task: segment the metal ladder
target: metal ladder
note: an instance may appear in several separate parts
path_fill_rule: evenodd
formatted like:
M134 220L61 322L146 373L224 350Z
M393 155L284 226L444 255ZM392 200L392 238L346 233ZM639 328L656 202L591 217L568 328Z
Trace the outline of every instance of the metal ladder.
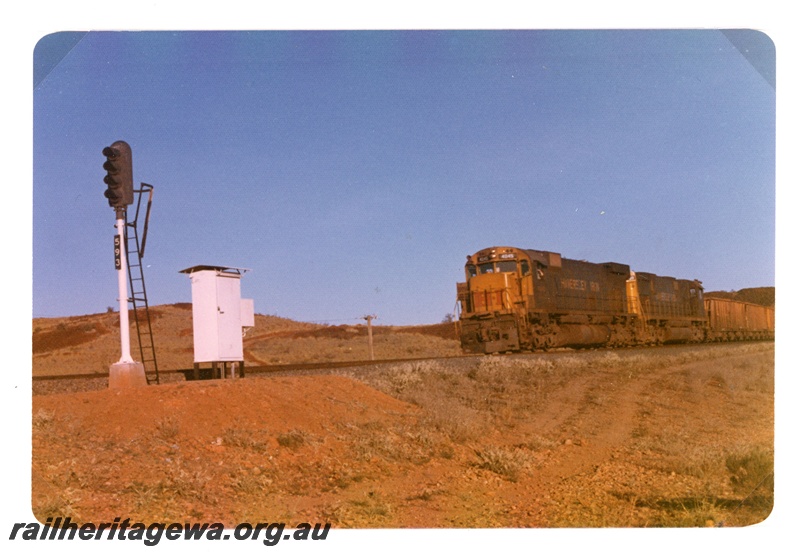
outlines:
M133 221L128 222L126 213L125 240L130 291L129 303L132 310L140 353L141 362L144 368L148 384L159 384L159 375L148 303L142 265L146 236L146 229L152 198L152 185L141 183L142 188L134 192L138 194L135 213ZM140 216L142 200L146 192L148 196L144 235L141 245L137 226Z

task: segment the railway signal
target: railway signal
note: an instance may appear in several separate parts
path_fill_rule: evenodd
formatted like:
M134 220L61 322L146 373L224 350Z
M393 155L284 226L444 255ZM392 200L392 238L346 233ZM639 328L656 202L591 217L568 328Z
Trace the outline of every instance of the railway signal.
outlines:
M134 200L131 147L125 141L116 141L102 150L102 154L107 158L103 166L107 173L104 178L107 188L104 194L108 200L109 206L115 209L116 235L114 239L115 255L115 267L117 274L120 309L120 339L121 359L109 368L109 388L118 388L136 387L148 384L143 364L134 361L130 352L130 336L128 314L127 242L126 237L127 216L126 209Z
M108 186L104 194L108 201L110 207L117 209L122 209L133 203L133 188L132 155L130 146L125 141L117 141L111 145L104 148L102 153L107 159L103 166L107 173L103 180Z

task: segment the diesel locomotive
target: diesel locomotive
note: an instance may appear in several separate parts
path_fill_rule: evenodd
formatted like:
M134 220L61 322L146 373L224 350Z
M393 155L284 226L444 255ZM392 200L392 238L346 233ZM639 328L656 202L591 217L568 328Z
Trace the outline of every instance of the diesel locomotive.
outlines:
M457 283L458 326L463 350L475 353L489 353L544 349L556 347L652 345L666 343L759 339L771 339L774 335L774 308L724 299L704 299L702 282L631 271L628 265L613 262L595 263L563 258L559 253L506 247L491 247L468 256L465 267L466 281Z

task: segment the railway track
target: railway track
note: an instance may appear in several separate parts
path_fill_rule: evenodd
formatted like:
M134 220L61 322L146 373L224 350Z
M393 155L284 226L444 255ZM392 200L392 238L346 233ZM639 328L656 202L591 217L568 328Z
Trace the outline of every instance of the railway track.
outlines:
M246 367L246 376L296 371L330 369L353 367L364 367L409 362L448 359L454 359L478 357L482 355L462 355L458 356L436 357L373 360L359 361L342 361L269 365L255 365ZM33 376L33 382L84 379L107 378L104 373L82 373L78 374L48 375ZM194 369L179 369L175 370L159 371L159 377L185 376L192 373ZM168 378L167 382L175 381Z
M475 354L466 354L455 356L355 361L344 361L247 366L245 370L245 378L264 376L281 376L325 374L341 369L351 369L355 368L363 370L378 369L385 365L426 361L453 361L473 359L483 357L499 357L541 355L553 355L586 352L608 351L625 352L659 349L663 350L719 346L719 343L707 343L703 344L676 344L653 346L639 346L616 348L605 347L580 349L560 348L545 351L508 353L487 355ZM98 390L108 388L108 375L97 373L82 373L84 374L42 375L32 377L32 395L43 395ZM193 369L179 369L158 372L161 384L184 381L193 374ZM762 343L761 340L751 342L737 342L737 344L754 343Z
M257 376L279 376L305 374L317 374L347 368L361 368L378 367L382 365L423 361L467 359L481 356L479 355L461 355L459 356L372 360L358 361L343 361L246 366L245 371L245 378ZM108 384L108 375L100 373L80 373L82 374L41 375L32 377L34 395L39 395L96 390L106 388ZM192 375L194 369L178 369L176 370L159 371L159 379L162 384L185 381Z

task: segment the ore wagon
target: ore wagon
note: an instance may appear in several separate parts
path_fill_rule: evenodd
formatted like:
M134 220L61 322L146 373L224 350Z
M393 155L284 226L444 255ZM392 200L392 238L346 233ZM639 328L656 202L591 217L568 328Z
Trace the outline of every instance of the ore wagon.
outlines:
M760 339L774 339L774 307L768 307L751 303L719 298L706 298L705 304L709 325L707 334L709 341L726 341Z

